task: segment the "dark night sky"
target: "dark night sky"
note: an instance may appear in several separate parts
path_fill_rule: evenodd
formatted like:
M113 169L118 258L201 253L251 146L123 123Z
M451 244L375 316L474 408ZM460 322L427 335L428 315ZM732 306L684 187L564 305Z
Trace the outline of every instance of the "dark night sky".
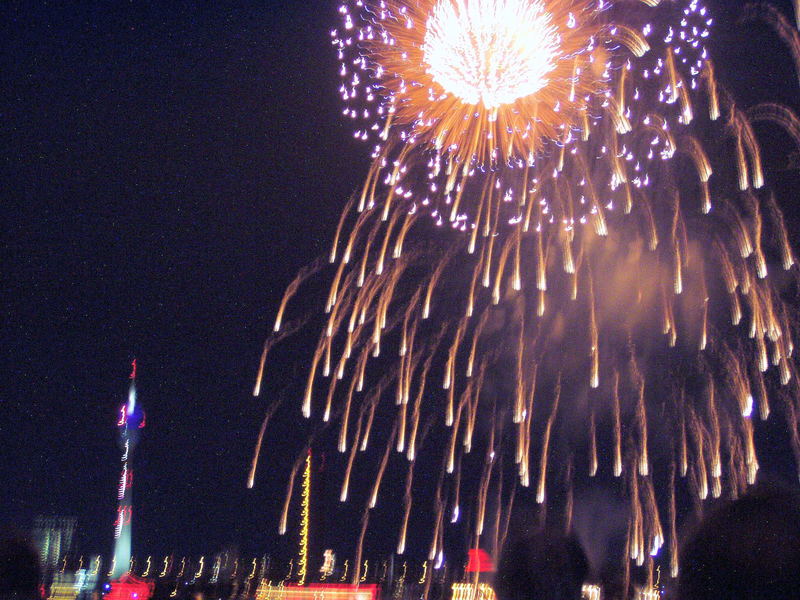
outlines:
M29 1L5 3L0 11L0 172L2 179L2 342L0 383L0 522L28 526L37 513L77 515L86 552L106 549L111 537L118 463L114 424L116 408L125 392L130 359L139 357L141 398L149 421L137 455L135 542L142 552L211 552L230 540L257 550L273 533L288 465L277 465L282 477L262 478L253 492L244 488L247 464L265 403L250 396L261 343L271 324L281 293L296 271L326 249L342 205L367 170L366 149L351 140L349 127L340 117L334 56L327 31L338 24L335 2L244 3L176 2L50 3ZM743 44L745 33L722 14L716 44L727 49L718 66L722 78L748 102L773 97L797 107L799 94L788 53L762 28L754 28L756 43Z

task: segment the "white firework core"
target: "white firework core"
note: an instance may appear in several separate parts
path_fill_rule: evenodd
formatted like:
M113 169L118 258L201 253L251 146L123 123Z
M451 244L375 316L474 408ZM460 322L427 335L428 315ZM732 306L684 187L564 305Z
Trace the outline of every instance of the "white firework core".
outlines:
M547 75L554 69L560 48L560 36L541 0L439 0L427 20L423 51L428 74L448 93L454 95L466 104L482 104L487 108L492 109L535 93L547 84Z

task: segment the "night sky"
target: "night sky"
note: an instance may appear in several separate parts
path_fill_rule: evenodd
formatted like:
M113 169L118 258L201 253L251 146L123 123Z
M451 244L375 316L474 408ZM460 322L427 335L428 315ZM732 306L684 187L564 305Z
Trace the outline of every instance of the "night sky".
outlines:
M249 457L268 398L255 399L250 395L263 339L270 330L282 292L298 269L328 249L341 207L366 173L367 149L353 140L340 112L336 64L328 30L338 25L335 3L113 2L46 3L30 1L4 3L0 11L0 176L2 181L0 435L0 522L28 528L37 513L77 516L80 548L86 552L107 551L111 542L119 459L114 425L133 357L139 360L139 397L147 413L147 426L136 456L134 548L137 553L209 553L232 541L254 552L273 539L288 469L288 456L274 455L275 473L266 466L253 491L244 489ZM731 18L736 2L718 0L715 50L719 76L746 104L769 98L800 107L800 93L788 51L762 26L739 27ZM779 165L789 152L766 149L767 160ZM798 217L785 194L782 202L792 225Z

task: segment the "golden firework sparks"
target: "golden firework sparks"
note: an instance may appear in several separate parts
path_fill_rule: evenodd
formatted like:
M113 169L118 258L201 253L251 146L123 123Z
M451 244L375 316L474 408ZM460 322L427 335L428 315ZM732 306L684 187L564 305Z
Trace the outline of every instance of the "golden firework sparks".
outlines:
M792 312L777 277L796 277L794 250L778 202L767 190L755 123L770 120L800 145L800 122L788 108L768 103L744 111L719 82L705 46L713 20L699 0L616 2L605 0L354 0L339 7L345 25L331 34L339 59L344 112L359 139L370 141L373 160L364 182L343 210L329 256L331 275L319 340L312 351L300 409L306 418L337 428L343 471L341 501L363 496L350 486L361 450L380 453L370 472L352 578L356 583L366 576L363 545L373 508L382 501L381 486L402 472L406 482L399 522L398 553L407 549L412 506L428 517L431 567L443 565L447 524L469 514L470 544L502 545L516 488L533 486L544 519L551 499L565 498L562 521L571 524L579 474L614 482L627 491L630 510L626 555L652 574L654 557L665 544L670 550L670 572L678 573L676 486L684 486L698 499L738 494L758 476L754 410L765 420L776 410L787 415L793 447L800 460ZM440 466L432 507L416 499L414 468L421 461ZM765 18L795 50L800 46L784 18L765 7L748 9L748 16ZM281 300L274 329L289 315L309 271L298 274ZM293 464L280 530L287 529L289 496L301 462ZM276 332L265 344L261 368L280 337ZM577 435L585 437L585 456L569 446ZM775 388L788 400L769 403ZM257 391L268 382L259 368ZM454 230L437 235L432 223ZM668 504L668 522L658 511ZM672 475L664 485L665 462ZM662 441L675 440L667 453Z

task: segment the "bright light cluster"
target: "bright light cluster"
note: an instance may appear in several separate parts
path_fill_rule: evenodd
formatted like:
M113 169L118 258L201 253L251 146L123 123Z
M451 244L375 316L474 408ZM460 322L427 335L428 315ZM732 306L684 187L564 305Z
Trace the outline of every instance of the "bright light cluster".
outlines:
M306 457L303 476L302 491L301 514L300 543L298 566L298 582L300 586L305 585L308 565L308 554L309 522L311 474L311 452L309 451Z
M496 600L496 594L492 587L486 583L452 583L452 600Z
M557 28L540 0L474 0L468 3L461 0L439 0L427 21L423 50L427 71L435 82L467 104L475 105L482 103L485 108L492 109L535 93L547 84L547 75L554 69L560 46L560 37Z

